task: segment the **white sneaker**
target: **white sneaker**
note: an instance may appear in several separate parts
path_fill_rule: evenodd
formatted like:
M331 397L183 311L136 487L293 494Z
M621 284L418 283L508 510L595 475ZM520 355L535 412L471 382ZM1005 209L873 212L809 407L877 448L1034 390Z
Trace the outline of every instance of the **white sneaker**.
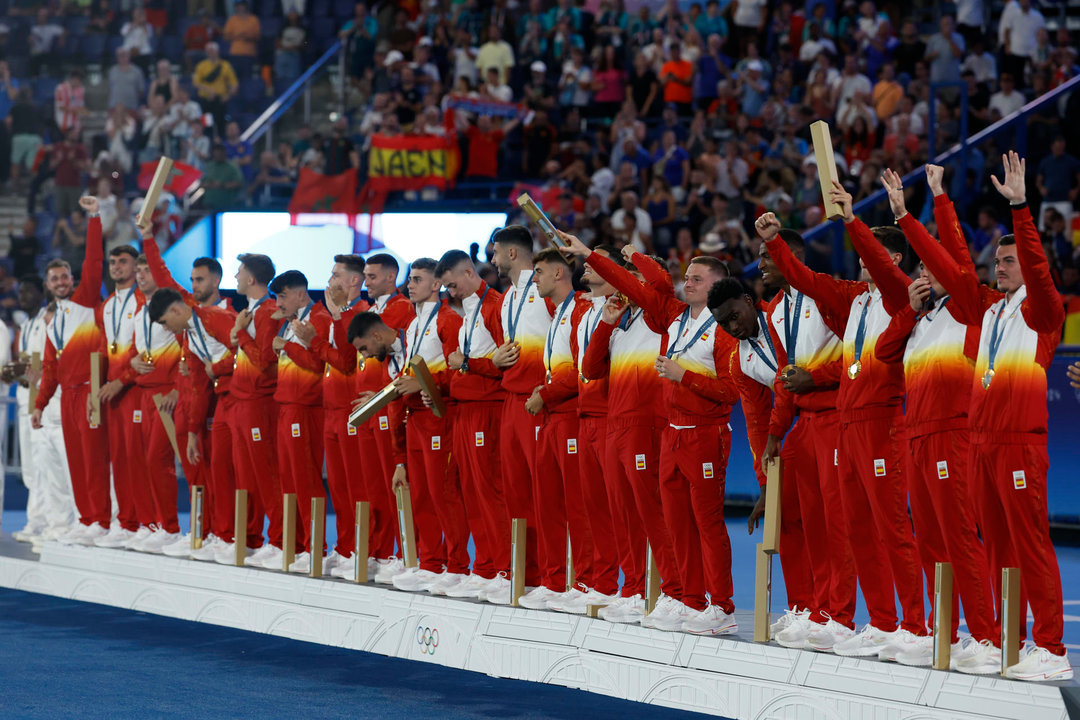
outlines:
M161 550L164 555L171 557L188 557L191 552L191 539L190 532L182 535L174 542L164 546Z
M450 593L469 581L472 576L461 573L455 573L445 572L439 578L427 591L433 595L448 596Z
M868 624L859 633L846 640L836 642L833 647L833 653L845 657L865 657L876 656L885 645L892 640L893 633L882 631Z
M682 631L697 635L718 635L733 634L737 632L738 626L733 613L729 614L716 605L710 605L704 610L696 613L683 622Z
M410 592L422 592L428 590L442 578L442 574L431 571L418 568L409 568L405 572L396 576L391 580L394 587L400 590Z
M892 638L878 651L878 659L882 661L895 661L897 654L910 648L917 644L920 638L904 628L899 628L892 634Z
M211 533L203 542L202 546L198 549L190 551L190 555L191 559L202 561L213 561L217 552L225 543Z
M687 606L682 602L662 595L661 601L657 603L653 613L646 615L641 622L642 627L649 627L664 631L672 632L681 630L685 621L693 617L698 611ZM661 603L666 598L669 602L661 609Z
M467 579L441 593L448 597L461 598L478 598L492 580L487 579L475 574L470 574Z
M146 544L150 541L159 537L162 529L151 525L149 534L145 534L140 538L138 533L127 545L127 549L139 552L144 552Z
M1035 647L1022 659L1016 664L1006 668L1005 678L1038 682L1068 680L1072 679L1074 674L1067 654L1059 656L1052 653L1045 648Z
M500 572L490 581L487 584L483 591L478 595L478 599L485 602L502 605L509 605L511 601L511 582L506 572ZM528 592L534 589L530 587L526 587L523 591Z
M565 593L560 594L548 601L548 608L555 611L581 615L586 614L589 605L607 606L616 600L617 596L610 596L585 586L579 583L576 587Z
M288 570L290 573L307 574L311 571L311 554L308 552L303 552L296 555L293 561L289 566Z
M403 560L396 558L389 558L378 561L378 566L373 578L375 583L380 584L392 584L393 578L406 571Z
M265 569L281 571L283 566L283 551L278 547L268 544L264 545L269 547L264 556L262 562L258 565ZM245 560L246 565L250 563Z
M916 637L916 642L911 645L896 652L894 660L898 663L906 666L921 667L927 667L933 665L934 645L934 636ZM951 649L959 649L960 643L951 644Z
M268 543L265 543L253 552L249 550L248 556L244 560L244 565L251 567L262 567L262 563L271 552L273 546Z
M645 599L639 594L629 597L620 597L611 604L599 610L598 617L607 621L616 623L639 624L645 616Z
M560 597L561 593L553 591L546 587L541 585L536 587L531 591L523 595L519 599L519 605L528 609L541 610L547 610L549 602Z
M788 608L780 618L771 624L769 629L770 633L770 638L774 639L797 618L804 615L808 617L811 613L809 609Z
M142 543L139 549L144 552L155 554L161 554L165 546L172 544L180 537L180 533L170 533L160 528Z
M78 537L75 542L78 544L89 546L93 545L96 540L107 535L108 530L98 523L94 523L85 529Z
M12 533L12 538L19 542L32 543L43 535L44 531L33 528L28 525L21 530Z
M153 533L153 528L146 526L140 526L138 530L129 537L122 547L126 549L133 549L133 547L136 543L140 543L149 537Z
M68 531L69 528L65 526L54 526L45 530L40 537L42 542L56 541L64 534Z
M94 540L94 545L98 547L107 548L122 548L132 538L135 533L125 529L121 525L117 525L110 528L109 532L105 535Z
M955 660L955 670L966 674L985 675L1001 673L1001 651L990 640L984 640L972 646L970 650L965 653L965 657Z
M330 571L331 576L336 578L343 579L350 581L355 581L355 575L353 565L355 554L351 554L348 558L344 558L334 567Z
M234 543L227 543L221 542L218 547L213 558L215 563L230 566L235 566L235 547ZM255 552L249 548L245 548L245 553L244 564L247 565L247 562Z
M347 562L351 565L351 559L346 559L335 550L324 558L323 565L323 576L332 575L333 570L338 567Z

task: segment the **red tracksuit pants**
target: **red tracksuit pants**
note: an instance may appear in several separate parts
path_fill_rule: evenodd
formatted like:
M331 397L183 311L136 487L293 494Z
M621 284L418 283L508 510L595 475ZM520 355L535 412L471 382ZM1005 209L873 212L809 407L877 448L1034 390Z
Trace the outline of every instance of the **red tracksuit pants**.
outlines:
M314 497L326 498L322 478L324 420L322 407L283 403L280 407L280 414L277 426L277 440L278 462L282 493L295 493L298 518L295 549L297 553L313 551L325 553L325 539L321 548L312 548L312 513L311 502ZM322 524L325 530L325 508Z
M118 460L112 464L112 474L118 508L117 520L124 529L133 532L138 530L140 513L136 503L136 478L141 478L141 474L134 471L141 463L132 463L125 459L132 450L127 445L126 428L131 422L134 410L138 408L140 399L137 392L133 392L134 388L126 387L107 404L102 406L103 413L108 416L107 426L109 446L109 457ZM152 499L151 506L143 509L148 513L152 513Z
M607 455L606 468L617 486L616 491L621 503L626 503L628 514L636 514L637 526L645 532L643 536L638 529L629 539L629 552L641 556L640 580L634 577L634 584L630 584L630 577L624 582L623 596L645 595L646 541L651 549L662 579L661 589L664 594L678 600L682 599L683 587L662 507L658 477L659 465L658 428L652 423L643 421L639 418L616 418L608 416Z
M395 497L391 488L393 465L390 461L389 452L382 449L383 435L389 435L388 431L379 431L380 422L388 426L388 418L384 415L372 419L357 428L357 440L360 460L359 477L363 493L354 500L369 502L371 515L370 522L369 553L371 557L382 559L394 557L398 529Z
M87 405L90 388L88 383L75 387L65 387L61 396L61 420L64 433L64 441L72 482L73 495L80 522L84 525L97 523L106 528L111 524L111 509L107 423L107 415L102 413L102 424L92 427L88 421Z
M856 602L856 573L847 519L843 511L843 497L838 475L839 415L834 411L819 413L803 411L786 437L781 454L784 465L780 551L782 567L790 606L811 609L813 622L824 623L830 618L852 629ZM797 511L790 511L793 501L797 502Z
M472 573L485 578L493 578L499 572L510 572L511 519L504 500L499 448L502 413L502 403L474 402L462 402L457 405L453 442L453 452L460 470L461 485L469 528L475 544L475 555Z
M166 395L171 389L163 386L133 387L139 398L139 407L134 410L131 425L133 437L128 450L128 458L143 469L142 477L151 497L153 512L148 516L144 515L139 518L142 525L155 524L171 534L179 531L177 515L177 481L175 467L175 455L161 420L153 398L155 394ZM139 446L134 434L141 438L141 452L137 455L132 455L132 449Z
M130 399L127 408L128 412L121 418L115 418L120 421L124 438L120 453L115 460L125 462L130 482L130 490L135 510L137 525L148 526L157 522L157 513L155 505L150 463L147 459L147 442L142 425L151 421L152 417L144 417L144 388L133 384L126 392Z
M210 483L206 488L204 528L228 544L234 541L236 474L231 426L235 411L235 403L228 393L215 396L211 404L212 420L208 445L202 446L203 456L210 459Z
M660 497L682 583L682 602L693 609L703 610L710 604L705 592L711 596L711 601L727 613L734 611L731 569L731 548L724 518L724 500L726 468L730 449L730 432L726 426L707 425L677 429L669 425L662 431L660 457Z
M992 583L998 594L996 599L1000 604L1000 580L1002 567L1018 567L1021 571L1021 618L1029 601L1034 618L1032 637L1036 645L1062 656L1066 651L1062 643L1063 627L1063 601L1059 567L1049 532L1046 478L1049 464L1045 437L1037 439L1033 435L998 433L987 437L973 433L969 464L973 478L977 478L976 494L982 533L990 563ZM1021 623L1021 640L1026 636L1026 623Z
M577 447L578 468L581 491L580 497L566 493L567 502L579 502L586 511L585 516L592 542L592 572L590 578L582 578L579 573L576 582L578 587L583 584L604 594L613 595L618 593L618 578L620 562L624 563L624 571L629 578L633 559L642 564L638 554L630 553L629 526L621 520L621 515L625 508L620 508L620 522L613 522L613 509L616 503L609 494L608 474L605 470L607 421L606 417L580 417Z
M913 470L909 487L911 514L915 529L915 536L927 581L933 613L935 566L936 562L951 562L954 577L952 602L953 606L951 634L952 642L956 642L960 614L957 599L962 599L966 625L977 640L989 640L997 644L1000 639L1000 626L996 623L987 556L976 529L974 496L968 469L969 437L967 429L958 427L912 438Z
M236 487L248 491L247 547L255 549L262 545L263 517L268 519L267 541L279 549L282 543L282 499L276 443L276 435L280 406L271 397L267 397L236 399L233 411L233 457L237 475Z
M327 475L327 483L336 519L337 538L335 551L344 558L349 558L354 553L355 539L355 502L363 498L358 495L354 496L350 484L349 464L356 463L356 438L357 430L348 424L349 408L324 408L323 440Z
M457 422L453 415L454 409L448 408L447 415L439 419L429 410L410 409L406 426L408 480L421 569L439 573L445 567L448 572L459 574L468 573L469 564L468 543L469 532L456 458L452 456L452 428Z
M510 519L524 518L527 522L525 585L532 587L542 584L540 565L541 559L538 544L538 526L533 499L534 485L533 479L540 425L540 419L524 410L528 396L507 393L503 404L501 433L499 445L502 473L503 496ZM564 529L562 560L565 569L565 533ZM561 590L565 590L565 572Z
M877 407L850 411L841 427L839 454L840 481L858 578L873 627L886 632L895 631L897 624L895 590L903 612L901 627L917 635L926 635L922 575L908 511L907 485L910 472L908 457L910 448L900 407Z
M208 492L211 482L210 415L206 423L195 426L190 419L190 407L182 396L174 413L175 430L180 456L181 466L188 489L188 498L192 487L201 485L204 489L204 519L202 530L204 538L208 532L207 511ZM194 433L198 438L198 446L202 452L199 462L194 464L188 461L187 449L190 433ZM194 527L193 519L190 527ZM194 513L194 506L190 511Z

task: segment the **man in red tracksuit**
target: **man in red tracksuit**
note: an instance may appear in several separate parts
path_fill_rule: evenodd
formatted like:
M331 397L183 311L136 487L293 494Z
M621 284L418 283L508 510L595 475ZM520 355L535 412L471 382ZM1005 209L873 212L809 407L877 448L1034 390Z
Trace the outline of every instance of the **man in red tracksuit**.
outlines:
M1032 606L1034 648L1005 672L1008 678L1035 681L1072 679L1073 674L1063 642L1063 607L1060 577L1055 551L1049 535L1046 489L1047 457L1046 373L1061 335L1064 312L1026 202L1025 164L1014 151L1003 157L1005 168L1004 183L993 177L994 185L1012 206L1014 236L1001 238L995 260L998 291L982 290L971 267L956 264L943 249L931 244L919 248L921 259L949 293L950 303L964 323L982 327L971 389L969 470L976 481L975 496L993 579L999 577L1002 566L1021 568L1021 607ZM1000 649L986 641L975 656L962 663L969 672L988 672L1000 663ZM908 215L901 219L901 227L909 231L914 223Z
M504 295L501 308L502 342L491 359L502 372L501 384L506 392L501 423L500 449L504 498L511 518L524 518L527 524L525 586L530 591L541 584L540 566L553 567L557 561L544 555L555 547L540 547L537 542L538 514L548 509L534 506L537 481L534 468L540 423L526 408L526 403L536 388L544 383L543 347L552 317L552 309L538 293L534 279L532 233L523 225L510 225L493 234L494 250L493 261L501 276L510 279L511 286ZM499 578L478 597L499 604L510 604L510 583L504 578ZM558 563L565 567L565 543L558 555ZM557 578L548 581L557 585Z
M609 381L606 470L616 488L617 504L636 516L632 523L631 552L640 553L641 540L647 540L662 579L661 592L669 598L681 598L683 593L678 566L662 508L659 484L659 450L658 437L665 422L659 378L654 362L661 349L661 337L642 317L642 309L625 303L619 296L611 296L603 307L601 321L593 332L579 368L585 379L592 381L607 377ZM646 565L643 557L639 571L627 576L619 598L600 611L600 617L611 622L640 623L645 617L645 592ZM637 268L628 265L627 270L638 275ZM592 268L597 269L594 253ZM584 247L575 241L574 247Z
M449 294L462 302L463 321L458 338L458 348L446 358L450 372L450 396L457 402L452 455L457 458L467 518L475 546L475 557L471 573L468 578L442 592L449 597L478 597L496 578L505 579L510 569L509 527L511 519L504 499L499 450L500 424L505 393L500 382L502 373L491 360L503 336L501 317L502 294L488 286L478 275L468 253L453 249L442 256L434 272Z
M871 656L893 647L894 653L926 634L921 571L907 509L907 438L902 414L903 368L899 363L884 363L875 354L876 341L894 314L902 309L890 299L905 291L904 284L891 277L881 278L899 287L882 290L866 282L843 281L811 271L794 257L779 234L781 224L770 212L758 218L756 226L771 255L790 285L814 299L830 327L844 338L844 366L838 402L842 420L838 460L841 489L858 576L870 616L870 624L859 634L844 626L822 627L812 632L839 656ZM851 198L837 182L831 196L844 210L845 223L858 253L867 254L878 242L885 245L894 264L901 261L906 246L902 233L893 228L876 228L873 232L851 214ZM903 609L903 623L897 631L894 588Z
M377 562L372 566L374 581L389 584L394 576L404 571L403 562L394 556L394 546L398 533L396 502L391 484L395 468L393 443L389 412L383 412L357 428L360 456L378 463L368 462L363 473L366 495L371 507L371 539L368 550ZM380 315L387 326L404 332L415 315L412 304L396 287L399 264L390 254L380 253L367 258L364 270L364 280L370 303L369 311ZM374 358L360 361L355 377L355 397L381 390L385 384L387 374L380 361ZM336 323L335 335L340 331L342 338L347 336L349 321L342 319Z
M279 274L269 286L277 299L279 311L286 321L272 342L278 360L277 383L274 398L279 404L277 443L280 474L283 492L295 493L300 523L297 530L296 547L298 553L288 571L306 573L311 570L311 553L324 553L324 547L311 547L311 500L317 497L325 499L322 477L324 425L321 382L325 365L295 332L295 325L310 324L320 336L328 336L331 320L329 312L309 296L307 279L300 271L291 270ZM335 557L330 564L334 566L338 562ZM330 570L324 564L323 573Z
M144 297L135 285L135 271L138 252L128 244L111 249L108 260L109 272L116 289L98 308L98 326L104 330L108 366L107 381L99 391L102 412L108 415L109 453L113 460L112 475L117 505L117 517L108 534L95 540L95 546L113 548L124 547L139 530L138 516L152 516L152 507L137 508L137 502L150 498L149 493L143 493L132 484L136 463L125 461L114 461L125 457L125 429L131 422L138 403L138 393L128 391L135 381L135 373L129 362L131 345L134 339L134 315L144 302Z
M408 484L417 536L419 566L395 577L392 582L397 589L438 594L466 580L469 568L468 539L469 533L457 464L451 457L455 404L449 396L450 372L445 359L457 349L462 319L439 295L440 283L435 274L437 262L430 258L421 258L411 262L408 283L410 300L414 303L416 315L406 332L406 369L415 358L422 358L439 387L446 409L443 417L436 417L432 409L425 406L418 380L412 372L405 372L395 379L396 390L404 397L407 415L406 436Z
M104 352L104 335L96 322L95 311L100 301L103 260L101 225L96 197L80 198L80 205L89 216L85 254L79 286L72 291L71 268L65 261L51 261L46 270L46 284L56 300L57 311L47 327L47 339L39 390L31 417L32 428L41 429L41 415L58 387L62 386L61 418L79 524L61 538L62 542L88 544L106 534L110 519L108 438L105 415L100 424L91 425L87 414L90 377L90 352Z
M586 264L581 278L591 291L578 301L571 319L570 349L577 395L578 432L575 440L581 492L573 495L567 493L567 506L578 501L585 510L584 520L592 541L591 576L586 579L578 575L571 590L547 602L548 609L585 615L588 605L610 605L619 595L618 575L621 563L626 582L632 586L644 583L644 559L633 545L636 540L644 536L636 511L626 506L606 469L607 379L587 381L580 371L582 358L596 327L601 321L601 310L608 297L617 291ZM623 258L613 247L600 245L593 250L621 265Z
M140 406L136 409L126 442L126 451L131 462L136 463L135 483L148 489L152 497L153 515L138 518L142 526L128 546L132 550L157 553L180 538L177 514L177 486L175 468L175 455L159 413L172 414L180 397L176 387L181 349L175 334L154 323L144 304L136 311L134 319L134 342L130 352L130 363L136 374L135 386L131 392L138 394ZM145 256L139 256L136 267L136 282L149 303L157 288ZM143 230L144 242L154 242L147 229ZM160 404L154 399L160 396Z
M967 465L970 389L979 340L979 328L962 324L953 315L950 298L923 265L922 277L909 285L907 295L894 297L894 302L909 301L893 318L878 342L877 355L886 362L904 361L907 394L905 416L912 443L913 470L909 484L911 513L917 544L929 584L937 562L951 562L954 574L952 606L962 597L966 622L975 640L993 643L1001 633L995 621L991 585L985 550L979 540ZM944 248L950 257L974 273L974 266L953 209L942 189L943 168L931 165L927 167L927 179L935 199L935 210ZM894 214L916 252L935 243L920 223L907 214L900 177L888 169L883 178ZM902 284L909 281L882 250L862 255L867 268L874 279L893 273ZM933 640L929 635L896 656L897 662L910 665L931 665L933 658ZM961 670L960 662L976 652L977 643L958 644L959 612L953 612L950 632L956 666ZM938 611L931 593L932 609Z
M328 487L336 518L337 539L335 548L324 564L324 570L333 576L354 581L355 502L367 499L362 470L357 463L351 461L355 454L357 429L348 423L354 392L357 361L356 351L345 341L345 329L353 315L369 308L362 298L363 275L366 262L358 255L336 255L325 297L326 304L333 320L323 337L311 323L296 324L293 331L325 365L322 383L324 422L323 438Z
M759 263L765 282L781 291L768 313L769 333L777 355L777 371L773 384L775 396L762 463L769 463L779 453L784 463L784 508L792 504L786 489L795 488L799 513L783 515L781 527L781 560L792 606L770 629L778 644L797 649L832 650L835 636L843 638L853 629L856 600L856 576L847 520L842 510L843 505L838 463L840 420L837 405L843 350L842 342L827 323L825 315L813 298L791 286L774 262L767 246L761 245ZM793 256L801 262L805 252L804 240L796 231L782 229L779 235ZM804 557L809 566L809 575L795 567ZM792 559L792 546L805 547L805 552Z
M653 326L666 328L666 338L654 363L659 376L670 381L662 386L670 424L663 430L659 463L661 499L682 582L682 597L669 599L644 621L644 625L672 631L684 629L695 634L727 634L735 631L730 545L723 514L724 479L731 442L726 422L738 394L729 374L730 356L736 346L729 336L714 329L715 320L706 307L709 288L727 274L726 266L712 258L695 258L688 268L685 281L686 302L642 286L629 272L600 257L585 259L602 276L642 309ZM630 259L646 279L655 282L668 273L665 268L643 255L635 253Z
M209 461L209 477L204 496L204 542L202 548L189 552L193 559L208 561L232 546L234 538L234 508L237 471L234 462L234 451L231 425L234 415L234 404L230 389L235 357L228 345L236 314L220 296L218 289L222 273L220 264L212 258L200 258L195 261L191 275L192 289L190 293L175 281L164 262L156 243L146 243L147 261L155 282L159 287L153 304L148 311L153 322L161 323L174 334L185 333L185 351L189 360L189 374L198 377L201 373L209 382L192 381L193 395L185 446L177 426L178 440L191 465ZM247 541L258 544L262 536L262 517L249 512ZM212 417L209 435L192 430L195 426L204 427L207 417Z
M237 488L248 490L248 550L256 550L245 559L245 565L275 567L281 565L282 521L282 497L276 446L278 406L273 399L277 376L277 364L272 342L281 326L276 302L270 295L268 287L275 274L273 262L265 255L247 253L239 256L240 267L236 275L237 290L248 299L248 307L237 314L231 337L236 356L230 392L235 400L232 420L234 463L237 473ZM234 561L234 548L227 544L215 556L215 562L231 565ZM262 519L268 518L267 543L262 542ZM253 526L259 528L258 539L252 537Z

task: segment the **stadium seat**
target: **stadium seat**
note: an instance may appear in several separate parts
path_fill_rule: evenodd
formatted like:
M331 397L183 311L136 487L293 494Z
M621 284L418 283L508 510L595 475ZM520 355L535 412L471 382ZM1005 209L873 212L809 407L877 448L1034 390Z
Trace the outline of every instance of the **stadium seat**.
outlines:
M283 25L283 19L276 17L268 17L260 19L261 33L262 37L270 39L276 38L280 32Z
M80 53L83 35L71 33L65 38L62 46L59 51L62 58L68 62L75 62L81 59Z
M257 11L260 17L260 18L279 17L281 16L281 7L280 0L257 0L258 7Z
M314 18L328 18L331 14L331 0L309 0L307 11L308 16Z
M159 55L167 59L172 63L177 64L182 64L184 60L183 45L182 40L179 36L167 35L160 38L158 49Z
M110 36L106 41L105 54L105 63L110 65L115 62L116 51L123 45L123 37L118 35L116 36Z
M238 79L241 83L252 76L254 65L255 67L255 58L248 56L235 56L229 55L228 60L233 68Z
M326 41L335 37L337 30L337 23L333 18L322 16L317 16L312 19L310 24L311 32L311 42L322 52L328 46Z
M245 104L245 108L250 109L254 109L263 105L265 101L265 84L260 78L251 78L241 80L237 97Z
M55 77L43 76L34 79L32 93L34 103L38 105L49 105L53 102L55 89L61 81Z
M66 29L69 35L80 35L84 33L89 23L89 18L84 15L74 15L68 17L65 23Z
M102 62L104 55L106 44L106 36L95 33L93 34L85 34L81 39L83 57L86 63L97 64Z

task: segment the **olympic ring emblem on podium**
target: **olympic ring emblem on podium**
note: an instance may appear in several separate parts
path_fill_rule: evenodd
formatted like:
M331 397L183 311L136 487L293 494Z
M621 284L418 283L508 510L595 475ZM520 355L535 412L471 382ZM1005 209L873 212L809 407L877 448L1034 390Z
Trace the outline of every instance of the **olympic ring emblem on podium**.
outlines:
M431 628L418 626L417 631L417 641L421 654L434 655L435 651L439 644L439 634L437 628Z

